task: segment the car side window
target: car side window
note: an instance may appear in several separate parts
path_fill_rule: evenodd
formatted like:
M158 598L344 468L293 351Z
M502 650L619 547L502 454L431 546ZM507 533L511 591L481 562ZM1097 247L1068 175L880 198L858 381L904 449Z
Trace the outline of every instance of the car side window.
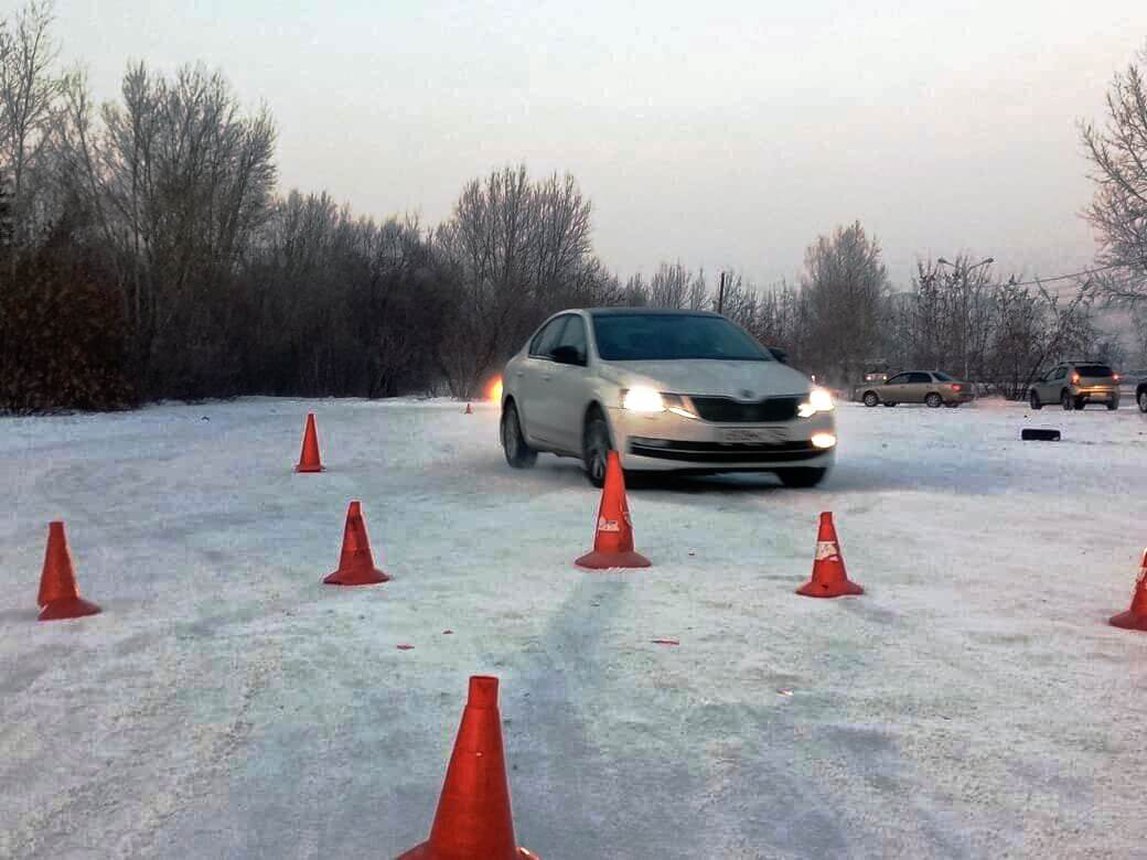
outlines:
M531 342L528 353L530 357L541 358L548 357L557 344L566 322L570 319L570 315L563 315L553 320L537 333Z
M1066 375L1067 367L1056 367L1053 371L1050 377L1051 380L1056 380L1063 379Z
M910 383L920 383L927 384L931 382L931 377L929 374L921 372L910 373L908 381Z
M886 384L892 385L895 384L906 384L909 380L909 374L905 373L901 373L889 379Z
M570 347L575 349L581 363L585 363L587 356L587 340L585 324L581 317L574 315L569 315L568 321L554 347Z

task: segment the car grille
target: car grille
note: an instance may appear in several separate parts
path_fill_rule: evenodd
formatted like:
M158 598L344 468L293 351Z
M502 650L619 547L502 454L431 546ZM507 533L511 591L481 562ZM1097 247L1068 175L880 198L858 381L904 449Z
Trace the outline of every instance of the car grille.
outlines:
M692 396L691 399L700 418L710 422L725 423L763 423L788 421L796 418L799 401L798 397L775 397L753 402L739 402L727 397Z
M799 461L813 458L828 452L823 449L819 449L804 441L773 444L727 445L711 443L638 439L630 439L629 452L636 455L666 460L719 465L723 463L775 463Z

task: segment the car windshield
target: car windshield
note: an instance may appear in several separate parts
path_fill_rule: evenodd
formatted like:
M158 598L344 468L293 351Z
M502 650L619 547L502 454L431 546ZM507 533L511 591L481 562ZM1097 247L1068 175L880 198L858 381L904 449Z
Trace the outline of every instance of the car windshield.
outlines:
M1080 365L1075 369L1080 376L1091 378L1107 378L1113 375L1111 368L1103 365Z
M743 331L722 317L682 314L607 313L594 314L593 322L599 356L605 361L716 360L748 361L773 361L772 356Z

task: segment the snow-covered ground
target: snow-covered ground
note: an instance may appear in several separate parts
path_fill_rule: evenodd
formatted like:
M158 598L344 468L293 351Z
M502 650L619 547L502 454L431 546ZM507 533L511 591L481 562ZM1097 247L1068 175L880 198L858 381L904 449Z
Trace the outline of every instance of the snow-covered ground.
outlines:
M574 463L544 456L532 472L512 472L500 458L493 405L466 416L457 402L244 400L225 404L156 406L132 414L0 420L0 857L391 857L427 838L471 674L497 674L517 841L547 858L704 858L890 856L1135 856L1147 845L1147 635L1108 627L1106 617L1127 609L1147 532L1147 418L1131 407L1073 413L987 401L957 410L839 408L839 465L819 490L784 490L766 475L630 487L637 548L655 563L648 571L600 574L575 570L571 560L589 549L598 497ZM37 623L35 601L49 520L65 519L81 593L104 612L79 621ZM337 564L347 501L360 498L376 556L395 579L377 588L345 589L320 584ZM868 590L860 597L818 601L793 594L810 573L819 511L833 510L849 575ZM306 411L315 410L326 473L293 474ZM1019 442L1026 425L1061 427L1062 443Z

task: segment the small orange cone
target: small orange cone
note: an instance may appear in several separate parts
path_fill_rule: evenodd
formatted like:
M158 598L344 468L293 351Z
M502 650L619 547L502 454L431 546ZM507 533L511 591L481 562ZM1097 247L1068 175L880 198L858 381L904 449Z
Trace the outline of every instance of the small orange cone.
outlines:
M1145 549L1130 608L1126 611L1110 618L1108 623L1119 628L1147 631L1147 551Z
M820 517L816 552L811 580L796 591L800 595L814 597L836 597L846 595L858 595L863 593L863 588L848 579L834 526L831 512L821 512Z
M628 508L623 474L618 453L612 449L608 454L606 473L595 531L594 547L592 551L576 559L575 564L580 567L597 570L620 568L642 568L651 566L651 561L635 551L631 519Z
M372 553L359 501L350 501L347 514L343 542L338 569L323 579L326 584L350 586L375 584L390 581L390 576L375 567Z
M304 473L322 472L323 468L320 457L314 412L310 412L307 416L300 460L294 471Z
M464 414L468 415L473 414L472 405L468 402L466 406Z
M506 771L498 705L498 678L489 676L470 676L469 692L428 840L401 855L397 860L538 860L537 855L516 845Z
M75 580L72 561L62 520L49 523L49 533L37 602L40 608L39 621L71 619L101 613L100 607L79 597Z

